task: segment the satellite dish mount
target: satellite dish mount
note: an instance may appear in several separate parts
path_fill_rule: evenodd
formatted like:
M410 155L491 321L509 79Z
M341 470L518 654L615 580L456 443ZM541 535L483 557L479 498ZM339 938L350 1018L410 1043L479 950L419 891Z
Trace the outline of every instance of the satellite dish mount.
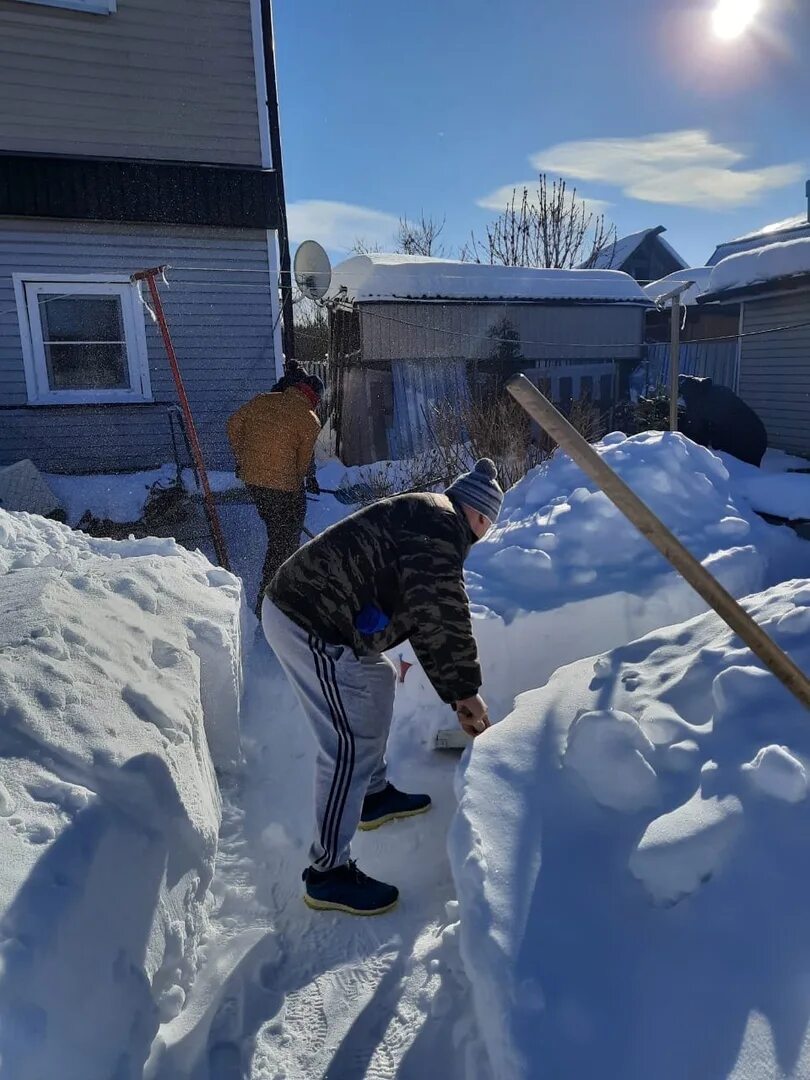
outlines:
M296 283L304 296L315 301L321 301L328 291L331 283L332 273L331 265L328 255L321 245L314 241L308 240L300 244L296 252L294 263L294 274Z

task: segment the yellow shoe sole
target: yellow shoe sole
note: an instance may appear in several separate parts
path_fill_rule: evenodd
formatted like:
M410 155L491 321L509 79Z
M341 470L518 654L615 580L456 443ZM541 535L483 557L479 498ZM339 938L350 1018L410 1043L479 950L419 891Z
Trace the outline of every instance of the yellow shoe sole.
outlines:
M425 806L414 810L396 812L370 822L360 822L359 827L359 831L372 831L392 821L413 817L427 812L431 808L432 804L430 803Z
M398 903L398 899L394 901L390 904L377 909L369 910L359 910L346 905L335 902L323 901L312 898L308 894L304 894L303 899L305 904L311 909L319 911L337 911L357 916L377 916L388 912L395 908Z

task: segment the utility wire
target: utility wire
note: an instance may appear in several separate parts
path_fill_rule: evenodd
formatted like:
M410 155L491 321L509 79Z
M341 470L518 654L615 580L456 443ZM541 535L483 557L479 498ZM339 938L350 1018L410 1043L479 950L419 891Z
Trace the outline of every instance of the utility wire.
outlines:
M474 334L469 332L428 325L379 312L369 306L363 308L362 316L418 330L423 333L433 333L472 342L486 341L491 344L528 345L546 349L605 350L637 349L647 344L666 344L634 341L630 342L596 343L554 342L508 337L492 336L489 332ZM683 345L698 344L727 343L810 327L810 319L798 323L786 324L740 333L692 339ZM271 291L276 287L270 282L263 284L215 283L217 288L244 289ZM172 267L171 270L197 270L211 273L244 272L210 267ZM73 292L55 295L39 300L40 306L77 295ZM419 302L410 297L390 297L393 302ZM16 306L0 311L0 316L18 312ZM433 301L432 304L451 303L456 302L449 299L445 301ZM495 301L508 305L509 300ZM109 283L119 285L120 281Z

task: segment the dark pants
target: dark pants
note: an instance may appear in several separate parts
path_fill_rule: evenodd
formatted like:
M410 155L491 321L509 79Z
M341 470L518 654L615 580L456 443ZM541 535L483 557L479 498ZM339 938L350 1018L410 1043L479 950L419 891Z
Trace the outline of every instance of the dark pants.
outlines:
M306 515L306 496L303 488L298 492L289 492L266 488L251 486L248 491L267 530L268 543L256 606L257 617L261 617L261 607L266 589L280 567L298 549Z

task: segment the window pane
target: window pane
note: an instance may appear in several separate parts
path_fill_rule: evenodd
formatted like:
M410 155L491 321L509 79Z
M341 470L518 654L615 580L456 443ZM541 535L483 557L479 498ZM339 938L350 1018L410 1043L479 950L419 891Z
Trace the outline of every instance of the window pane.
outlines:
M50 390L119 389L131 389L125 345L119 343L79 345L46 343L45 349Z
M594 383L593 376L582 376L580 382L580 396L582 399L593 400Z
M115 295L102 296L77 294L60 298L58 291L52 294L39 294L39 305L44 341L50 342L90 341L95 342L123 342L124 336L120 296Z

